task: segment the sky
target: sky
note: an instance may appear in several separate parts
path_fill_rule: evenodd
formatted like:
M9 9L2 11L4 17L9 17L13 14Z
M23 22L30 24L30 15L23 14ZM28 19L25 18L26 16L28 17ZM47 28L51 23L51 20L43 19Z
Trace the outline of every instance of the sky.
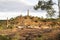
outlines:
M27 15L27 11L29 8L30 15L33 16L43 17L41 16L46 17L46 11L38 10L36 12L36 9L35 11L33 7L37 4L39 0L0 0L0 20L8 19L7 18L8 16L9 19L13 17L13 18L17 16L22 15L24 16ZM57 4L53 6L56 11L56 12L58 16L58 5L57 7L58 1L57 0L53 0L54 4L55 3ZM57 17L56 15L55 17Z

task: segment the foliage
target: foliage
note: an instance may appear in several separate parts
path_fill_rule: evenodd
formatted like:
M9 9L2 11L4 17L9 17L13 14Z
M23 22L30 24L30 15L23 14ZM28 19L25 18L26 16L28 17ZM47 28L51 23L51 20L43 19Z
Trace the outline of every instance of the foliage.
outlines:
M56 15L53 13L55 13L54 9L50 9L52 10L47 10L48 15L47 13L46 16L51 18Z
M0 35L0 40L11 40L11 38L9 36L5 35Z
M35 10L38 10L40 8L42 10L46 10L48 14L46 15L49 17L51 17L55 15L55 13L54 15L55 11L53 7L51 7L55 4L51 1L53 0L48 0L50 1L45 2L47 1L39 1L37 5L35 6L34 7Z

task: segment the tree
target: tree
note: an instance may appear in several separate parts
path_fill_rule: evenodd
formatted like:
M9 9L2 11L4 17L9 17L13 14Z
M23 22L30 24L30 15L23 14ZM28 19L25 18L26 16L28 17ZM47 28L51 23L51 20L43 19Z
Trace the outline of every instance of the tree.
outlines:
M58 4L59 10L59 19L60 17L60 0L58 0Z
M34 7L35 10L38 10L40 8L42 10L46 10L48 14L46 15L51 18L56 14L54 14L55 12L54 8L52 6L55 4L51 1L53 0L48 0L50 1L45 2L47 1L38 1L38 4L35 6Z

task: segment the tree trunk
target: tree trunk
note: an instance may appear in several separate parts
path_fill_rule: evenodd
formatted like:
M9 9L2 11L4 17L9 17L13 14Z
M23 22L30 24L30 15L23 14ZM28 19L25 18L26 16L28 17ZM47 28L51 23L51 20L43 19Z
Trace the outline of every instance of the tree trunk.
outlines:
M59 19L60 17L60 0L58 0L58 4L59 10Z

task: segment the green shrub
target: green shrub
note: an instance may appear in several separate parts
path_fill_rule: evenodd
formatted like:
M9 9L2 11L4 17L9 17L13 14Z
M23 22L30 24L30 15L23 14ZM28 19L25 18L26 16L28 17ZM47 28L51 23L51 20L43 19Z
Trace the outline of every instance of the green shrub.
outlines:
M9 36L5 35L0 35L0 40L11 40L11 38Z

